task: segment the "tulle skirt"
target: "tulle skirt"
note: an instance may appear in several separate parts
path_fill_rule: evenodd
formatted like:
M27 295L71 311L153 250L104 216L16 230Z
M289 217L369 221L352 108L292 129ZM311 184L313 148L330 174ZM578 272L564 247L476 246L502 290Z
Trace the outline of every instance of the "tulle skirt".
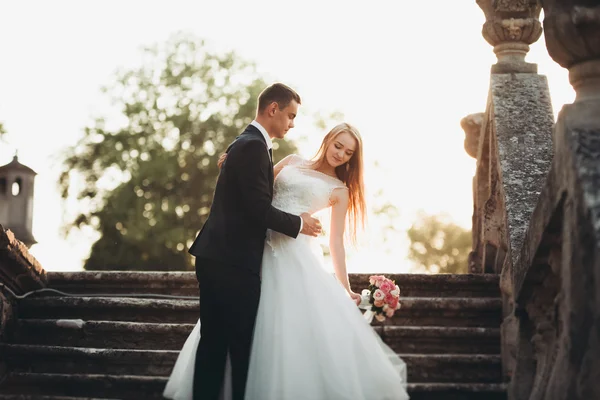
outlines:
M378 336L335 278L325 270L321 249L312 238L302 235L295 240L270 231L263 258L261 295L255 327L246 391L246 400L403 400L409 398L406 392L406 364ZM198 323L182 349L164 393L165 397L178 400L192 400L194 359L199 339L200 331ZM227 364L222 400L231 399L230 382L230 368ZM353 288L358 292L364 288Z

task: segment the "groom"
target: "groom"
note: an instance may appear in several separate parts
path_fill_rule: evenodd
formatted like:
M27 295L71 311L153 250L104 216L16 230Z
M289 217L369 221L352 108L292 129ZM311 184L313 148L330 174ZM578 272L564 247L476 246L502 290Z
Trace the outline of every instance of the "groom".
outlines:
M301 101L299 95L286 85L277 82L263 90L258 99L258 108L255 119L227 149L227 158L219 174L209 217L189 251L196 259L196 272L200 289L200 305L201 337L197 352L194 379L194 399L216 400L222 387L227 353L231 358L233 399L242 400L244 396L253 331L260 297L260 269L267 228L294 238L300 233L317 237L321 229L319 221L308 214L297 216L275 209L271 204L273 193L272 138L282 139L292 127Z

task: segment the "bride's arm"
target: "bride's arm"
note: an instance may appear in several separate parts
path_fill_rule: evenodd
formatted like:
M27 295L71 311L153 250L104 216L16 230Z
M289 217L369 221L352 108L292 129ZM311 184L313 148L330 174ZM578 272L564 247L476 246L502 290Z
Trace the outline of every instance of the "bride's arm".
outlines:
M349 194L347 188L338 188L333 191L331 196L332 206L329 245L335 272L337 279L341 283L348 293L357 304L360 302L360 296L352 291L350 285L347 272L344 242L344 232L349 200Z

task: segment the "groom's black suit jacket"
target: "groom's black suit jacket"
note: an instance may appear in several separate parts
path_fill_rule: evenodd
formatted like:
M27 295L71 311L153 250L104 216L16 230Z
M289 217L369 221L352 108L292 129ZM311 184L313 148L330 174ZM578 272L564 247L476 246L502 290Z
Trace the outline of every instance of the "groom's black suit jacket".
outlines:
M194 256L213 260L249 270L259 274L267 228L295 238L299 232L301 224L301 217L275 209L271 204L273 196L273 166L264 137L255 126L249 125L245 130L227 149L227 158L221 169L218 179L209 216L189 251Z

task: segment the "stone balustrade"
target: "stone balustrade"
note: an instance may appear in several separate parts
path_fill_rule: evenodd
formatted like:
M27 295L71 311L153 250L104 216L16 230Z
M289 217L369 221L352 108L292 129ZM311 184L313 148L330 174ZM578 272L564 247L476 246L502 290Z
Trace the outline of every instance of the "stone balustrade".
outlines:
M477 171L474 180L473 248L470 259L470 272L499 273L503 298L502 351L505 379L509 382L509 399L552 399L571 400L600 398L600 382L596 377L600 372L600 89L600 3L596 0L476 0L487 18L481 33L493 47L499 61L492 68L488 101L485 113L466 116L461 123L466 132L465 147L469 154L477 158ZM559 64L569 70L569 80L576 92L575 103L564 106L554 125L546 78L537 74L537 66L524 61L530 45L540 37L541 25L538 18L543 7L544 13L544 34L549 55Z
M543 0L545 41L549 54L557 63L569 70L569 79L576 93L576 101L563 107L554 126L554 157L550 171L532 215L523 245L513 264L512 277L512 290L514 294L517 344L515 369L509 392L509 399L583 400L600 398L600 381L596 378L600 372L600 4L596 1L574 0Z

